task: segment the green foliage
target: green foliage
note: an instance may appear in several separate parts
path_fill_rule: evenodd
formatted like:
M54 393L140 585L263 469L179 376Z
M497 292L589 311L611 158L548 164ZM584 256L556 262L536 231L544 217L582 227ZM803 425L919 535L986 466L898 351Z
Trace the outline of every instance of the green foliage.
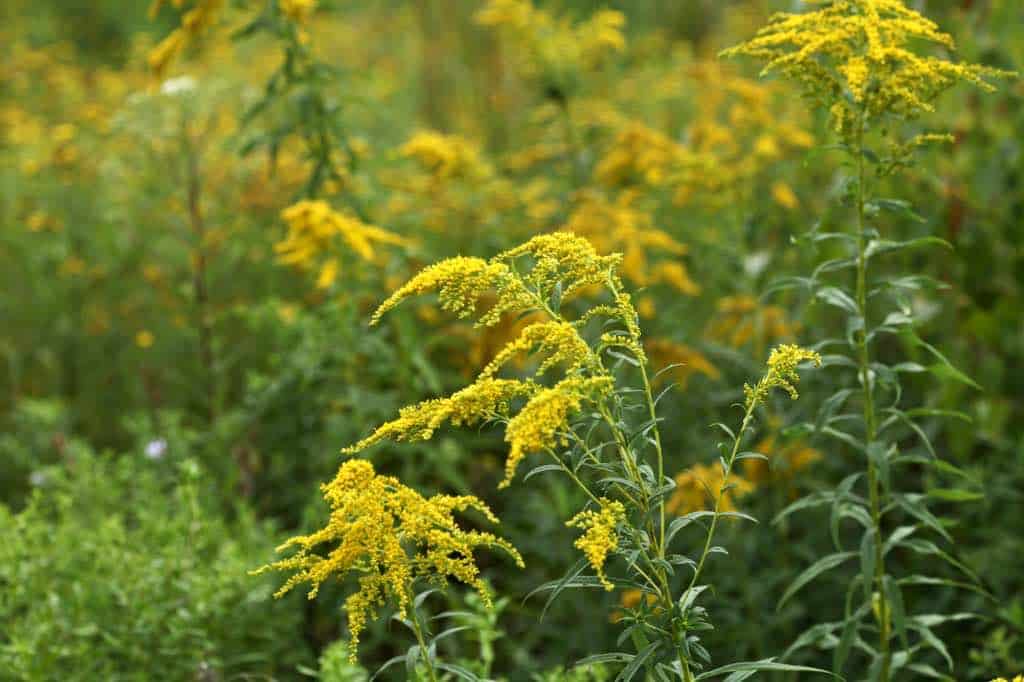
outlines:
M15 513L0 508L0 529L5 540L0 551L0 619L5 623L0 640L0 662L5 679L30 680L154 679L189 680L208 675L218 679L245 674L286 675L307 658L295 609L271 602L271 584L246 578L253 558L269 550L268 530L245 513L232 521L224 520L202 500L209 488L195 462L187 459L176 472L156 472L151 461L92 454L84 450L66 456L61 465L50 467L25 510Z
M798 64L824 109L808 113L793 82L757 76L757 64L716 58L721 49L752 38L775 11L813 12L824 5L776 0L534 0L480 22L481 1L167 0L150 20L146 1L0 2L5 58L0 66L0 552L0 679L361 679L391 660L377 680L429 679L428 661L442 680L678 680L678 648L697 679L812 680L802 666L841 672L849 679L931 679L984 682L1024 671L1024 325L1024 91L1021 80L993 80L997 93L955 87L905 121L881 101L945 89L949 78L900 90L896 77L958 72L945 40L907 43L925 62L875 62L890 80L862 81L857 41ZM492 529L522 551L526 569L478 556L481 575L496 593L493 611L458 588L422 595L412 621L381 608L359 646L364 668L348 662L343 600L359 583L328 581L317 599L267 600L276 581L248 576L287 537L320 529L330 517L318 487L339 469L341 451L408 406L460 391L537 317L510 315L482 330L421 297L369 327L373 307L427 264L460 255L488 259L529 239L567 229L590 241L601 255L623 252L620 274L643 329L643 347L622 348L622 320L580 327L617 382L605 415L588 402L568 424L569 448L527 456L510 488L498 490L508 452L500 422L435 430L432 441L381 443L366 453L377 470L424 494L477 494L502 521ZM958 63L1021 71L1024 60L1024 8L1016 0L904 2L955 37ZM799 344L822 353L822 369L806 373L799 402L775 391L739 430L744 390L777 344ZM312 248L307 263L286 262L279 244L294 237L283 212L301 199L315 199L342 221L306 226L291 246ZM576 544L596 549L602 497L629 510L604 567L610 593ZM610 299L559 281L543 281L539 307L569 318ZM502 377L532 377L553 348L540 343L504 365ZM340 226L355 218L401 239L370 251ZM159 76L146 63L156 46L180 29L187 38ZM871 105L866 127L858 126L858 107ZM886 29L923 31L919 21Z

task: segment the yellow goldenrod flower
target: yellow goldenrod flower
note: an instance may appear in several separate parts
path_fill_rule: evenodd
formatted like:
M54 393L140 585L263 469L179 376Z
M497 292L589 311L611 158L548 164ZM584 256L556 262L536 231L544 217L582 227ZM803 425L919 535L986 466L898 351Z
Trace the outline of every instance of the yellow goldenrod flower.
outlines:
M612 390L614 380L609 376L586 377L570 376L551 387L536 392L507 426L505 439L510 445L510 451L506 461L505 476L498 488L507 487L514 476L518 465L526 455L547 450L566 443L570 417L580 409L584 401L595 402Z
M790 210L798 208L800 204L798 197L790 186L786 183L782 181L777 181L772 184L771 191L772 196L775 202L781 206Z
M562 287L562 299L567 299L590 285L606 283L613 270L621 260L621 255L600 256L586 239L567 233L555 235L540 235L517 247L504 252L488 260L459 256L441 261L424 269L385 300L373 315L370 323L376 324L383 315L410 297L436 291L442 308L464 318L474 315L481 300L487 294L494 294L494 303L477 321L480 326L495 325L505 312L529 310L538 306L537 298L547 300L557 285ZM527 274L517 275L510 264L523 256L533 259L533 267Z
M625 507L621 502L600 498L600 510L583 510L565 524L569 527L579 528L584 531L583 535L575 541L574 546L582 551L607 592L613 590L614 586L606 577L604 567L608 556L618 548L618 536L615 529L626 520Z
M621 193L613 204L600 192L584 192L582 199L570 215L565 226L566 230L587 238L599 252L607 253L621 251L623 255L620 271L624 278L639 286L663 283L687 295L696 295L700 289L691 279L685 265L679 260L661 260L651 264L651 255L658 253L679 259L689 250L667 233L654 227L651 214L635 207L637 192L627 191Z
M798 396L795 385L799 382L799 375L796 369L800 363L807 361L813 362L817 366L821 366L821 358L818 353L792 344L785 344L774 348L771 352L767 363L768 371L761 379L756 386L745 385L744 390L748 407L755 403L761 403L766 399L771 389L780 388L784 390L795 400Z
M747 295L722 297L716 305L718 316L710 325L707 333L709 337L725 342L734 347L741 347L757 337L766 342L785 340L793 337L800 329L800 324L790 320L785 309L774 305L762 305L754 297Z
M490 533L461 530L454 518L454 513L474 509L492 523L499 521L483 502L472 496L436 495L428 499L389 476L378 475L368 461L356 459L342 464L335 479L321 488L332 510L326 527L309 535L293 537L277 550L298 549L294 555L258 569L256 575L275 569L294 572L274 596L280 597L301 583L310 583L309 599L315 598L322 583L333 577L343 579L350 574L358 576L359 590L348 597L345 604L351 641L350 656L354 661L360 635L369 619L376 617L377 608L392 602L404 618L412 597L412 580L422 577L444 587L449 577L473 587L489 606L490 595L479 574L473 551L482 548L496 548L508 553L519 567L523 566L522 558L512 545ZM322 545L329 545L324 556L317 551Z
M656 186L663 184L673 169L687 160L689 154L685 148L662 133L637 122L633 122L619 131L610 147L595 169L595 177L606 186L623 186L640 183Z
M432 131L422 131L415 134L400 148L399 153L402 157L416 160L424 169L438 179L462 178L479 179L492 175L492 168L482 160L479 148L467 140L457 135L447 135Z
M518 337L503 347L480 373L480 378L491 378L508 362L518 354L533 351L545 357L536 371L536 376L540 376L553 367L563 365L567 373L593 363L593 356L589 347L572 324L558 321L536 322L524 328Z
M372 262L377 259L377 245L406 247L410 245L410 240L378 227L367 224L352 216L342 214L332 209L327 202L320 200L303 200L285 209L281 214L289 229L284 239L274 245L279 262L305 269L312 267L320 258L331 251L334 244L339 239L362 260ZM329 258L320 268L317 283L318 288L329 288L337 278L341 263L335 258Z
M954 46L952 37L940 31L935 23L905 5L902 0L824 0L820 9L802 14L778 13L753 39L723 52L724 56L749 55L767 62L762 73L777 71L801 84L809 93L833 102L831 113L837 130L851 136L857 117L876 118L886 113L908 119L933 110L932 101L943 91L960 82L968 82L988 91L994 89L985 79L1009 74L1003 71L973 64L954 63L932 56L922 56L908 49L914 41L928 41L952 50Z
M339 264L337 258L330 258L323 264L317 277L316 286L319 289L329 289L334 283L338 277Z
M505 263L488 261L479 258L458 256L441 261L424 269L396 291L378 307L371 320L371 324L376 324L384 314L398 306L406 298L437 290L441 306L445 310L456 313L461 319L475 314L479 300L487 293L493 291L497 293L497 301L492 308L502 311L512 309L519 303L526 305L525 292ZM498 316L490 314L486 316L490 323L497 322Z
M447 397L428 400L401 409L398 418L379 427L371 435L355 444L346 448L341 452L348 454L358 452L386 439L401 441L428 440L441 425L447 422L457 426L470 426L488 420L508 416L512 399L530 395L538 389L534 383L515 380L485 378Z

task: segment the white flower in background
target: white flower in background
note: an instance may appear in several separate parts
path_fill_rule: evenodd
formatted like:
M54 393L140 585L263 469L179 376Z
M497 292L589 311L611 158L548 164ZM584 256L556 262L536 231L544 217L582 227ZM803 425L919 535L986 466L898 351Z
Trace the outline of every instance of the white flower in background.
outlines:
M160 92L166 95L174 95L194 91L198 84L195 78L186 75L173 78L164 81L161 85Z
M165 455L168 444L166 440L167 439L160 438L149 441L146 445L144 450L146 457L152 460L159 460Z
M37 487L43 486L48 482L48 477L45 471L39 470L31 472L29 479L32 486Z
M771 259L771 254L767 251L760 251L749 254L743 261L744 270L748 276L755 277L759 276L769 264Z

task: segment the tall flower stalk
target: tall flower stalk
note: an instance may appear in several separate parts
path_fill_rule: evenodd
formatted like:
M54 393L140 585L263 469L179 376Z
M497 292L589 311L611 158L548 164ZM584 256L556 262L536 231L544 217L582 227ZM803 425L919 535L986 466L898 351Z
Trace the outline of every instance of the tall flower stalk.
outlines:
M933 459L935 450L916 421L929 410L906 410L901 405L900 374L928 369L916 363L884 364L872 347L883 334L900 334L934 355L940 366L936 374L953 375L944 356L916 335L912 309L905 299L908 292L919 287L916 278L885 279L868 269L873 258L942 241L929 237L901 242L885 238L867 221L885 212L917 218L905 201L873 196L869 176L881 179L910 164L916 147L946 138L940 135L919 135L904 143L885 140L892 122L909 122L934 109L934 102L943 91L962 81L992 91L987 79L1008 74L984 66L956 63L910 49L923 41L951 51L954 41L931 21L896 0L827 0L816 10L802 14L777 14L753 39L723 53L756 57L767 62L763 73L776 72L800 84L811 99L827 109L852 173L848 193L855 219L854 234L815 234L816 241L833 238L848 245L852 253L822 265L808 282L816 298L841 310L847 318L847 338L822 343L846 348L850 356L833 358L830 363L855 368L857 389L844 389L824 402L815 430L856 450L866 459L866 473L847 478L837 490L820 499L833 504L834 518L852 517L863 525L859 552L842 550L838 530L832 529L838 552L821 559L805 571L783 597L783 601L816 576L860 555L861 572L849 589L843 621L822 624L799 639L802 646L830 636L836 673L843 670L863 630L873 630L875 645L869 647L869 679L888 682L900 666L921 673L927 668L912 659L923 649L945 650L930 628L952 618L917 619L904 613L902 591L906 585L929 584L915 575L901 580L887 573L886 554L897 547L921 554L947 556L933 544L914 537L925 528L950 537L919 497L894 490L890 469L919 459L900 452L900 440L918 436ZM820 273L841 272L852 267L855 272L852 289L819 281ZM871 309L887 299L896 307L875 324ZM855 392L860 394L860 413L841 414L842 407ZM864 603L853 609L852 595L859 583L864 589ZM900 515L911 523L889 531L889 518ZM862 475L865 479L867 500L852 492ZM891 398L889 407L880 407L879 395ZM921 643L910 645L910 632L918 633ZM898 664L894 642L901 644Z

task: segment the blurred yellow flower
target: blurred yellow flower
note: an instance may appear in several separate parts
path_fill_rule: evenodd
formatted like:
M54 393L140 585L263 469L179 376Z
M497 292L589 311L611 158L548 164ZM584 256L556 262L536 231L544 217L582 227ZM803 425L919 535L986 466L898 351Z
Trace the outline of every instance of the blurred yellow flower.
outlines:
M786 183L782 181L777 181L772 184L771 190L772 196L776 203L785 208L790 209L796 209L800 204L798 197L790 186Z
M730 483L733 487L723 494L720 492L724 481L723 469L717 464L709 466L697 463L678 473L675 478L676 486L664 509L669 513L681 515L694 511L710 509L721 493L719 511L736 511L735 499L745 496L754 490L756 486L751 482L735 474L730 476Z
M155 336L149 331L144 329L137 332L135 336L135 343L139 348L146 349L152 347L155 341Z

